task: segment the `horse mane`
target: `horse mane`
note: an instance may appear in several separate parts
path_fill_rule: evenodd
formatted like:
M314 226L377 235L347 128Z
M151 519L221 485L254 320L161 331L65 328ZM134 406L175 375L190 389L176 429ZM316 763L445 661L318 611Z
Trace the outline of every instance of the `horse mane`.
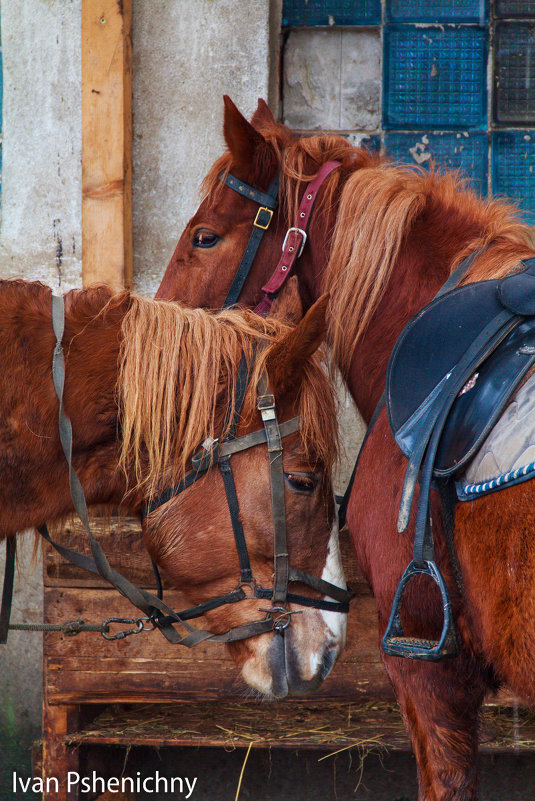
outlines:
M331 292L330 337L334 359L347 377L355 348L377 310L411 231L419 218L426 216L439 252L446 239L465 234L461 249L457 248L450 261L450 275L469 253L485 249L475 261L464 283L503 277L517 265L520 259L533 255L533 231L520 220L518 209L501 201L482 199L466 186L466 181L456 172L441 173L432 167L429 171L409 166L394 166L385 160L379 166L355 171L346 182L343 190L332 241L331 254L323 276L323 284ZM421 258L421 254L413 253L412 258Z
M230 310L214 313L201 309L188 309L174 302L156 301L132 296L130 308L123 319L118 390L122 442L120 463L128 474L132 468L138 485L153 494L164 479L178 481L187 473L189 460L207 437L225 437L234 414L234 399L238 367L243 353L252 370L241 419L250 421L256 410L256 385L270 353L270 344L275 344L290 328L274 319L264 319L252 313ZM330 470L337 453L335 403L331 389L317 357L306 363L298 401L298 412L301 418L301 437L304 450ZM253 352L258 345L259 352L255 361Z
M283 124L261 117L252 122L271 147L280 165L281 173L279 203L288 226L294 225L303 185L314 178L322 164L330 160L339 160L342 166L329 176L322 191L321 204L315 208L315 218L326 222L336 198L340 198L334 229L325 230L326 241L331 241L330 256L323 275L323 290L331 294L328 334L333 360L347 377L354 351L380 304L408 237L418 219L427 216L431 221L428 230L440 232L447 238L463 233L465 238L455 252L447 255L452 273L467 255L478 250L486 250L472 265L464 282L476 281L505 276L524 258L534 255L533 230L522 222L517 208L500 200L483 199L469 188L458 172L441 173L431 164L428 170L410 165L394 165L384 158L354 146L341 136L327 134L296 136ZM220 172L228 173L233 163L233 155L227 151L214 165L203 183L203 193L211 198L221 189ZM266 182L271 177L262 174L263 164L249 165L252 171L247 180Z

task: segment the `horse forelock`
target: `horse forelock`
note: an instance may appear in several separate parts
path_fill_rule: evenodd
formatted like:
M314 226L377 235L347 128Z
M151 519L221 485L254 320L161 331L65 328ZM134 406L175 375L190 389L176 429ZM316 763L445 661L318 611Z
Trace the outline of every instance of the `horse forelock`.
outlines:
M122 439L120 463L128 475L134 475L138 486L143 486L149 495L156 492L162 481L178 481L186 474L190 458L206 438L224 437L234 414L234 399L238 367L243 353L249 364L253 363L254 344L267 345L254 363L242 414L243 421L252 420L256 407L256 386L269 352L269 345L289 331L287 326L275 320L265 320L253 314L230 310L214 314L201 309L188 309L172 302L156 301L134 297L130 308L123 320L118 390L120 423ZM305 366L298 402L304 448L330 466L336 452L334 402L329 384L320 366L313 360Z

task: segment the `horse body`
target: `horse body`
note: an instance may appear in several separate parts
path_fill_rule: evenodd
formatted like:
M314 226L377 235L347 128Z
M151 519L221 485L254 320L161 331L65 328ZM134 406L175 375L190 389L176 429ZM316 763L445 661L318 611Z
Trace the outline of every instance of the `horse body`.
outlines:
M322 410L335 408L328 384L313 356L324 333L325 298L293 330L276 319L265 321L233 311L219 316L138 298L126 293L115 296L105 287L67 293L65 297L65 410L73 426L73 462L89 504L111 504L139 514L144 505L190 470L190 458L206 437L226 432L231 419L238 365L243 354L251 366L249 385L236 434L237 438L259 428L255 388L262 370L267 373L280 422L300 414L301 430L284 438L285 499L288 549L293 566L343 586L340 560L333 529L335 516L329 467L335 452L333 426L314 423ZM3 360L0 394L0 538L52 521L72 512L67 466L58 435L58 402L52 382L51 365L55 345L50 290L42 285L15 281L0 283L0 350ZM220 471L209 470L202 478L146 516L143 526L146 545L153 558L194 605L235 590L241 571ZM278 697L315 688L329 673L344 643L344 615L290 603L288 609L295 614L283 638L276 631L234 642L229 647L247 682L262 693ZM268 457L265 445L257 445L232 456L238 503L254 578L263 588L272 586L273 538ZM266 616L257 608L271 605L252 598L207 612L210 631L217 634ZM301 594L314 595L307 587Z
M180 238L157 295L183 299L194 305L220 306L236 270L258 206L220 183L219 175L227 172L265 191L277 168L281 173L280 207L267 231L239 300L252 307L260 300L260 288L271 275L286 229L296 224L296 211L305 187L325 161L336 159L341 165L324 184L310 223L307 247L294 266L305 307L327 289L332 295L328 316L328 337L337 363L361 412L368 421L383 390L388 357L404 325L430 300L465 256L479 251L465 281L476 281L505 276L521 259L534 255L529 229L518 220L514 209L496 201L483 201L465 187L458 177L395 167L333 136L294 137L288 129L275 122L262 100L250 125L226 98L224 133L229 150L216 162L204 182L204 200ZM474 799L477 793L477 713L486 693L504 681L531 702L535 702L535 634L531 612L535 599L531 517L533 481L457 507L455 541L465 585L462 599L454 581L444 543L438 497L431 498L438 563L447 581L454 606L462 653L454 660L436 665L384 657L417 759L421 799ZM376 596L382 638L400 575L412 556L412 529L398 535L396 523L406 462L394 442L383 411L364 449L346 517L360 564ZM428 582L413 582L404 601L404 630L420 636L436 636L442 617L439 599Z

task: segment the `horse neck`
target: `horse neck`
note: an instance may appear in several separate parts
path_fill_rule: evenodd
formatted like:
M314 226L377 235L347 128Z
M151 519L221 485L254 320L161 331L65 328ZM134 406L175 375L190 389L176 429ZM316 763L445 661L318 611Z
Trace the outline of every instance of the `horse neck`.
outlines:
M124 491L124 483L118 469L118 453L117 436L118 412L116 391L122 320L128 306L128 295L122 300L113 301L113 308L103 312L104 305L109 299L109 293L96 294L96 289L94 297L81 297L81 292L74 304L67 295L66 304L65 335L63 342L65 357L65 380L64 407L73 427L73 461L86 492L88 503L119 503Z
M359 410L366 421L370 419L384 388L388 360L397 338L410 319L431 300L450 275L452 262L479 234L474 225L452 225L450 230L444 232L437 243L436 228L426 217L416 220L396 259L383 296L364 333L358 343L348 371L344 371L346 384ZM328 262L331 242L327 233L334 228L334 219L319 220L312 218L309 240L310 246L309 257L298 266L301 292L305 306L315 300L324 292L329 291L329 283L325 278L325 268ZM327 340L331 345L333 328L339 322L344 328L344 321L330 319Z

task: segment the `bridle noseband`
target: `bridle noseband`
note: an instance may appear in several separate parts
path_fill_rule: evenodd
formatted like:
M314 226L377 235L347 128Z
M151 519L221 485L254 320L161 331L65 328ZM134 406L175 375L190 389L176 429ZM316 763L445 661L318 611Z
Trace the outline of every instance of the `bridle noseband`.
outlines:
M151 501L143 510L142 519L182 492L200 478L212 467L219 466L224 484L240 566L239 582L235 590L178 613L180 621L192 619L223 605L253 598L272 600L272 608L259 610L267 613L265 618L233 628L223 635L211 635L210 640L229 642L274 630L281 632L287 628L295 611L288 610L284 604L292 603L327 611L347 613L351 592L302 571L291 568L288 558L282 452L282 439L298 431L300 427L299 418L295 417L279 425L277 418L274 397L270 390L266 374L262 375L258 385L257 408L262 418L263 429L235 438L248 383L249 371L243 355L239 366L234 408L234 416L224 440L206 444L192 459L193 470L179 483ZM239 507L231 464L231 455L266 442L269 457L274 544L274 578L273 589L262 588L256 581L252 571L245 537L240 517ZM336 600L323 600L288 592L288 584L292 582L303 583ZM152 619L159 628L176 623L176 618L155 614Z

